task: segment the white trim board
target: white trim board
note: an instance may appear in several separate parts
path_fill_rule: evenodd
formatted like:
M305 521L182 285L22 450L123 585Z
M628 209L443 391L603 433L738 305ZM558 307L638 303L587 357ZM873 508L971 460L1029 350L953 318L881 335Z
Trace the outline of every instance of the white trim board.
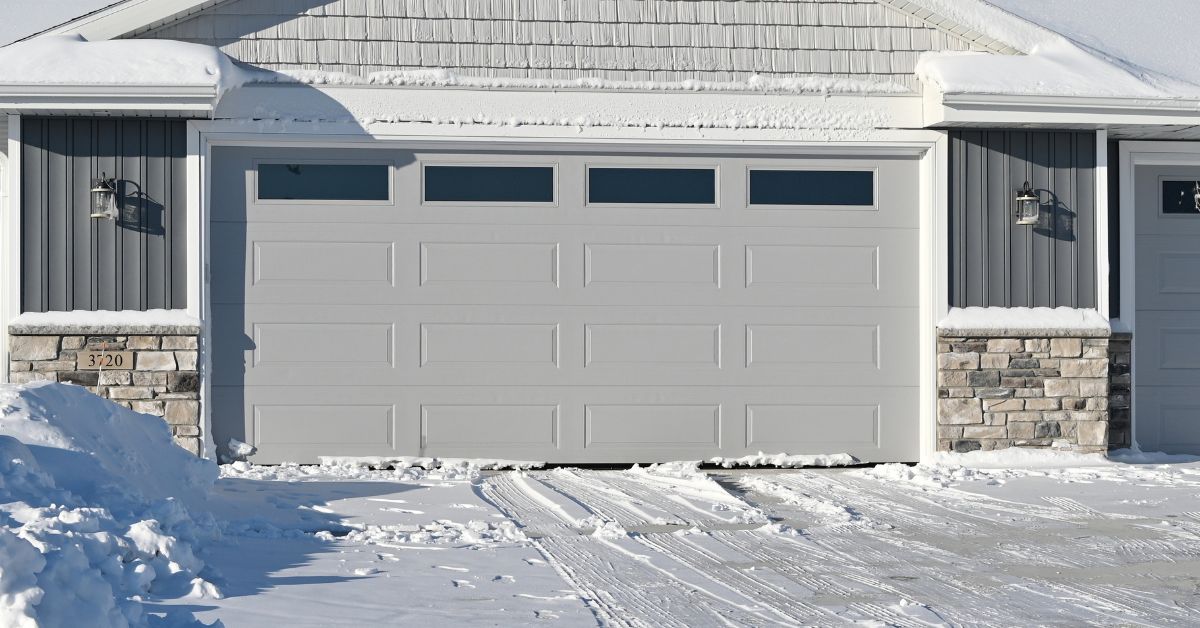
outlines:
M21 286L20 268L21 250L20 232L21 178L21 120L19 115L9 115L7 121L7 166L5 170L8 180L4 185L6 198L0 199L0 247L0 382L9 383L8 324L20 314Z

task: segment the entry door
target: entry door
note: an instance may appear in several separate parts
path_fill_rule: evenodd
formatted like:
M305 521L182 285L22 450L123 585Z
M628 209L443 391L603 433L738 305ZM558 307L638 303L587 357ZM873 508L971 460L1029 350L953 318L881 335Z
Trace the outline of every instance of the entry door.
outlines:
M1136 219L1136 327L1134 331L1136 436L1142 449L1182 453L1200 453L1200 204L1200 167L1138 166L1135 175Z
M214 374L214 433L219 443L232 436L258 445L260 462L310 461L321 455L381 456L422 455L619 463L739 456L755 452L848 453L870 461L910 461L918 458L917 160L904 157L750 157L711 153L659 154L511 152L499 145L490 152L429 152L388 149L221 149L214 152L212 219Z

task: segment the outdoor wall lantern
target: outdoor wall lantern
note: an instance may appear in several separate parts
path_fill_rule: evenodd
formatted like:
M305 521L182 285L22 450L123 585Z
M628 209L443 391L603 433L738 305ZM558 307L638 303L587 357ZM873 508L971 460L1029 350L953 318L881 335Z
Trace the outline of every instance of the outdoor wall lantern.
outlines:
M107 178L103 173L101 179L94 179L90 194L90 217L94 219L104 219L113 220L117 216L115 199L116 193L116 179Z
M1016 224L1023 225L1035 225L1039 223L1040 217L1040 199L1037 194L1030 186L1029 182L1026 181L1022 190L1018 190L1016 198Z

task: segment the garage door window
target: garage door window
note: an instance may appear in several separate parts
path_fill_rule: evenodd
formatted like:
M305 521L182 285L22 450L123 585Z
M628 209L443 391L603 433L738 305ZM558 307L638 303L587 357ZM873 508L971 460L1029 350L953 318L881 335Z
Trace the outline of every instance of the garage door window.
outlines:
M263 163L258 165L257 188L257 198L261 200L350 201L386 201L390 200L391 168L386 164L274 163Z
M1190 180L1162 180L1162 214L1189 214L1193 215L1200 214L1200 181Z
M554 203L555 169L551 166L485 166L463 165L425 165L423 171L424 201L436 203Z
M588 204L660 204L683 205L714 205L716 201L716 171L712 168L640 168L588 167Z
M874 172L869 170L811 170L789 169L750 169L749 174L749 204L753 206L840 206L873 207L875 203L874 184Z

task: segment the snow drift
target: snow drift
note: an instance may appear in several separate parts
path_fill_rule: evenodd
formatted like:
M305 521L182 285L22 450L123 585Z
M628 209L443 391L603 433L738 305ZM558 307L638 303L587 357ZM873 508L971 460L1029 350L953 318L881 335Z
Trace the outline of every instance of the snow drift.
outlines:
M136 413L70 385L43 383L22 386L0 385L0 626L146 626L149 620L141 601L156 598L219 595L202 575L205 566L194 551L200 542L215 537L218 529L210 515L198 518L189 514L187 504L201 501L217 474L216 466L175 446L165 423L159 418ZM167 624L195 623L180 615L173 615Z

